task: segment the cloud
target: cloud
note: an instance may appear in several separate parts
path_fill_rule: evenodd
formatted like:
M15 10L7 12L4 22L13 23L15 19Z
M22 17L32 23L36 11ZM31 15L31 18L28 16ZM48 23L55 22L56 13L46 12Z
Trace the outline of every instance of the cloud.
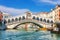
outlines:
M42 0L40 1L52 4L60 4L60 0L52 1L54 0Z
M1 6L0 4L0 11L8 13L12 15L19 15L23 14L28 11L30 10L26 9L17 9L4 6Z
M57 5L55 4L60 4L60 0L36 0L34 1L38 3L42 2L52 4Z

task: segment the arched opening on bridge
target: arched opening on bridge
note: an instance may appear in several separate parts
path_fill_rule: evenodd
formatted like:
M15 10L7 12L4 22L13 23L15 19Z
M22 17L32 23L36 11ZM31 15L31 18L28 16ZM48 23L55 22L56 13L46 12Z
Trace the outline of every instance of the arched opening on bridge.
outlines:
M40 18L40 21L42 21L42 18Z
M4 18L4 24L8 23L7 22Z
M52 23L53 23L52 19L51 22Z
M47 20L47 23L49 23L49 20Z
M39 17L35 18L39 21Z
M9 18L8 21L9 24L11 22Z
M25 18L25 16L22 16L22 20L26 19Z
M35 16L33 16L33 19L35 19Z
M21 19L21 17L19 17L19 22Z
M12 19L12 22L14 22L14 19Z
M46 22L46 19L42 20L45 22Z
M15 18L15 21L18 21L18 18Z

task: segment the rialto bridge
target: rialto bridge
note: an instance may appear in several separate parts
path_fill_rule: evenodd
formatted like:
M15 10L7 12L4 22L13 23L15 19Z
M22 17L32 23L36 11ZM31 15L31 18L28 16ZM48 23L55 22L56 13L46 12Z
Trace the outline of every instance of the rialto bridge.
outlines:
M40 27L40 28L47 27L45 28L52 27L51 25L55 22L53 20L49 18L39 17L36 15L32 15L32 13L26 13L25 15L13 17L9 18L5 18L5 26L6 24L7 28L9 28L13 29L11 28L15 29L20 25L26 23L32 23Z
M8 28L11 29L15 29L19 27L20 26L22 25L20 24L24 24L26 25L22 27L28 28L27 27L27 26L30 22L31 23L38 26L38 27L43 28L52 28L54 31L57 27L60 32L60 5L57 5L55 9L51 10L51 12L47 13L49 12L41 12L36 14L29 12L25 12L25 14L23 15L17 16L13 16L13 17L8 14L5 16L4 15L6 14L3 14L3 20L4 21L0 22L1 23L3 24L1 28L0 26L0 29L4 29ZM5 17L6 17L6 18L5 19ZM27 25L27 23L28 23L28 24Z

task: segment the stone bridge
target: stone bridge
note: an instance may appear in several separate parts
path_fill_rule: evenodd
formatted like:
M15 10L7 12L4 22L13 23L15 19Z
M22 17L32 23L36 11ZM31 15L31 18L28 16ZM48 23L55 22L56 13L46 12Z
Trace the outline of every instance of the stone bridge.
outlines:
M52 27L50 26L54 23L53 19L41 17L39 17L35 15L28 15L30 16L26 15L22 15L24 16L20 16L9 18L5 19L5 23L8 29L9 28L18 28L16 27L24 23L31 23L35 24L41 28L45 26L48 27Z
M6 24L7 28L14 28L15 29L16 28L20 25L26 23L32 23L40 27L41 28L43 28L45 24L46 28L47 27L52 25L52 23L48 23L36 20L32 19L33 20L29 19L28 20L26 19L18 21L15 22L7 23Z

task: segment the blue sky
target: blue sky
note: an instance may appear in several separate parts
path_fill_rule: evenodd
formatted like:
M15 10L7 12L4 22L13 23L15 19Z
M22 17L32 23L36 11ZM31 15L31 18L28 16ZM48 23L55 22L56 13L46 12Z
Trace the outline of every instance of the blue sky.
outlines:
M12 15L17 15L22 14L27 11L36 12L46 12L44 11L49 12L50 12L52 8L53 9L54 9L56 5L56 4L60 4L60 0L0 0L0 9L2 12L6 12L11 14Z

